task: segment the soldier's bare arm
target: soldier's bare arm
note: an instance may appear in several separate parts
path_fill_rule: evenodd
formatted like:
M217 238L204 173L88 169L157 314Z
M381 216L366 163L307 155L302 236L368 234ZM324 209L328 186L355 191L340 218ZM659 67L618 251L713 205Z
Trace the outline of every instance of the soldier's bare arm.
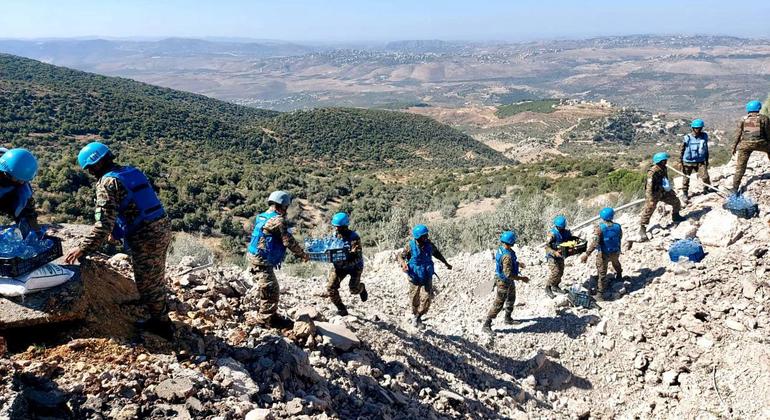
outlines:
M399 262L400 265L404 271L407 271L408 269L406 261L408 261L411 257L411 248L409 244L410 243L407 243L404 249L403 249L397 254L397 258Z
M433 244L431 242L432 248L432 256L443 263L447 268L451 270L452 266L447 261L441 253L439 249Z

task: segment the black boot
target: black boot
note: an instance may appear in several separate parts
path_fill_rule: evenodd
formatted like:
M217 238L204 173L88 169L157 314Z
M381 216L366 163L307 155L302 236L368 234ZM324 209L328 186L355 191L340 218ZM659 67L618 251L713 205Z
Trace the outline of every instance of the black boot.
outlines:
M518 323L517 321L512 318L511 313L506 313L504 319L504 323L507 325L513 325Z
M292 329L294 325L294 321L286 317L276 314L274 314L269 321L269 326L281 330L288 329Z
M368 293L365 287L364 288L360 294L361 295L359 295L362 302L366 302L368 299Z
M555 298L555 295L553 291L551 286L545 286L545 292L548 297L552 299Z
M173 339L175 331L175 325L167 318L152 318L142 321L137 321L136 326L140 329L159 336L167 340Z
M672 219L674 223L679 223L684 221L685 219L677 212L672 214Z
M340 304L335 304L335 305L337 309L337 314L341 316L347 316L348 314L348 312L346 306L342 303L338 303Z
M556 293L561 294L565 294L566 292L557 285L553 286L551 286L551 290Z
M482 332L483 332L487 334L493 334L493 329L492 331L491 324L492 320L488 318L487 318L484 323L482 327Z

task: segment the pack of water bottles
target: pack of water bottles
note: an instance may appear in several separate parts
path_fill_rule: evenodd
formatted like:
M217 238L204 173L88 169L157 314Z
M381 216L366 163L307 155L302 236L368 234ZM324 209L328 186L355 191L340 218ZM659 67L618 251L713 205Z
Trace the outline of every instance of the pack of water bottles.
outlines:
M743 195L733 194L727 198L726 202L723 204L723 208L740 218L749 219L758 216L759 212L758 204L756 203L750 198Z
M684 239L675 241L670 247L668 252L671 262L678 262L688 260L694 262L700 262L705 257L705 253L700 241L696 238L692 239Z
M305 239L304 243L306 252L312 261L324 262L328 262L332 263L345 261L348 257L349 251L348 245L341 239L335 236L328 236L321 238L313 238Z
M61 240L55 237L47 235L45 228L38 230L30 230L25 237L17 225L0 227L0 277L16 277L34 270L63 255Z

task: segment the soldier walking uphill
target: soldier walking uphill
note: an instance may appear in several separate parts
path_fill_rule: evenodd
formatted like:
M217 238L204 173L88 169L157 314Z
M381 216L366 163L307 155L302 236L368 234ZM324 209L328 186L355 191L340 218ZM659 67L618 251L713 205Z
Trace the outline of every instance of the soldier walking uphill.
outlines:
M416 225L412 231L413 239L408 242L405 247L398 255L398 259L403 271L407 273L410 283L410 295L413 319L412 324L418 327L422 322L422 317L428 310L434 296L432 278L435 272L433 259L434 257L445 264L446 268L451 270L452 266L448 263L438 249L430 240L428 236L428 228L424 225Z
M709 184L711 183L708 171L709 163L708 137L707 133L703 131L704 121L700 119L694 119L691 124L692 133L685 135L680 150L680 161L684 175L683 184L683 199L686 204L689 200L689 194L690 174L697 173L703 184ZM703 193L708 193L709 187L703 186Z
M361 281L361 277L363 269L363 258L361 240L357 233L349 228L349 216L343 212L335 214L332 218L331 223L336 229L336 236L346 244L349 250L348 258L344 261L334 262L333 266L330 271L327 286L327 293L330 299L337 309L339 315L346 316L348 312L346 307L342 301L339 291L341 281L347 276L349 276L349 289L351 294L355 295L359 295L362 302L367 301L368 295L365 286Z
M671 182L668 177L667 166L669 155L664 152L658 152L653 157L653 166L648 170L645 191L646 202L641 215L639 233L641 242L649 240L646 232L647 226L656 207L659 202L663 202L672 206L672 217L674 224L684 220L680 215L681 204L673 190Z
M512 313L516 297L515 280L528 281L528 277L520 276L519 270L524 267L524 264L518 261L516 254L511 247L516 243L517 237L514 231L506 231L501 234L500 240L501 244L498 249L495 256L496 266L496 286L497 292L495 301L487 316L482 328L485 333L492 334L491 324L493 319L497 317L501 310L505 307L505 315L504 322L509 325L514 324Z
M608 284L607 279L607 273L608 265L611 263L615 271L617 280L622 280L622 268L619 259L621 249L622 233L622 229L620 225L613 222L614 212L612 208L607 207L601 210L599 215L602 220L595 228L593 238L586 251L581 257L581 262L585 263L593 251L598 248L596 262L598 278L597 283L597 300L604 300Z
M36 176L38 165L36 158L28 151L24 149L13 149L9 150L2 148L0 152L0 213L9 216L20 228L25 238L30 228L35 230L39 228L37 218L38 217L30 181Z
M739 123L733 148L733 155L737 154L736 167L733 182L732 192L736 194L740 192L740 185L745 172L747 163L753 151L765 152L770 160L770 118L766 115L759 114L762 107L761 102L756 100L748 103L746 106L747 115L743 117Z
M292 200L288 193L281 191L272 192L267 201L270 208L265 212L257 216L251 240L248 246L248 258L250 266L250 271L257 286L256 292L259 303L259 311L257 322L262 325L281 329L289 328L293 325L292 321L277 314L280 291L280 287L274 272L275 267L279 268L285 258L287 247L296 256L304 261L308 261L308 256L289 231L286 214Z
M576 239L567 227L567 220L565 216L560 215L553 219L553 225L545 245L546 256L546 260L549 266L549 276L546 282L545 291L550 298L554 298L556 293L565 293L559 286L565 270L565 257L560 253L559 246L563 243Z
M161 202L144 174L138 168L117 165L114 161L114 156L107 146L101 143L94 142L85 146L77 156L80 167L99 179L96 188L95 223L91 231L76 248L70 250L64 259L67 263L72 264L83 256L97 251L109 238L121 240L131 255L136 285L150 318L137 325L168 338L173 334L173 328L167 314L165 268L167 251L172 237L170 221Z

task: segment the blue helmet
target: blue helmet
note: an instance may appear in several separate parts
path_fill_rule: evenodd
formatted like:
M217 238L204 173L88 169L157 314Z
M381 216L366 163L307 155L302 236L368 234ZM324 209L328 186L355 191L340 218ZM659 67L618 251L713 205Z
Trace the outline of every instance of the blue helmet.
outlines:
M562 229L566 228L567 224L567 220L565 216L561 215L560 215L556 217L555 217L553 221L554 226L558 228Z
M88 167L97 163L103 158L111 153L108 147L102 143L98 142L92 142L82 148L78 155L78 162L82 169L87 169Z
M419 238L428 234L429 232L428 227L422 224L417 224L412 230L412 234L415 239L419 239Z
M757 100L753 100L753 101L748 102L746 106L746 110L748 113L755 112L759 112L762 108L762 104L761 102Z
M331 220L331 224L336 227L345 226L349 226L349 215L343 212L339 212L335 214L334 214Z
M517 236L515 232L513 231L506 231L502 233L500 237L500 241L504 243L509 245L513 245L515 244L517 240Z
M691 124L691 128L703 128L705 124L703 120L701 119L694 119Z
M31 181L36 175L38 168L37 159L27 149L17 148L6 151L0 158L0 171L4 172L14 179L25 182Z
M614 209L610 207L606 207L601 210L600 210L599 214L600 218L606 221L611 221L614 217Z
M652 161L655 165L663 161L667 161L670 157L668 153L664 152L657 152L653 157Z

